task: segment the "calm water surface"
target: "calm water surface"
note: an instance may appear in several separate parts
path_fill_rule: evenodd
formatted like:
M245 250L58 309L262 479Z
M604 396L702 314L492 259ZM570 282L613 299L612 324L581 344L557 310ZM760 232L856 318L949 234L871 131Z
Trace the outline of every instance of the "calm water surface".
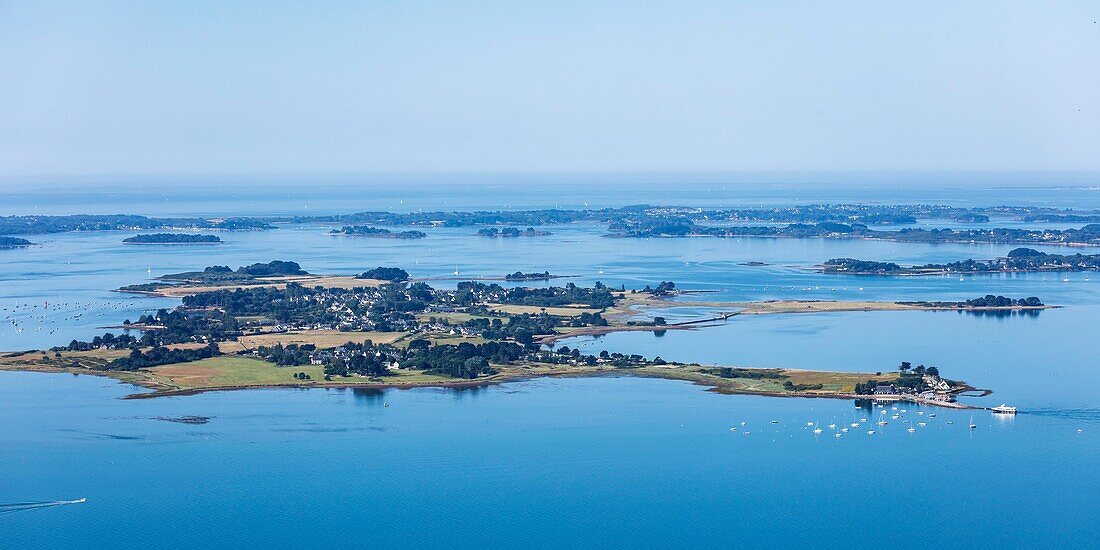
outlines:
M538 380L465 391L260 390L147 400L120 400L137 389L90 376L0 373L0 503L88 497L87 504L0 515L0 548L88 547L387 546L717 546L848 547L869 542L911 548L936 543L957 546L1097 547L1100 543L1100 476L1096 469L1100 440L1100 366L1093 337L1100 308L1100 278L1078 273L911 278L827 276L806 269L831 257L850 257L920 263L1004 255L1013 246L908 244L814 239L607 239L598 226L553 227L546 238L493 240L475 237L471 228L428 230L429 237L415 242L331 237L326 226L305 225L264 232L225 234L225 244L211 247L145 247L121 245L128 232L92 232L31 237L40 246L0 253L0 350L23 350L90 338L108 326L179 302L120 294L111 290L169 272L286 258L315 273L354 273L379 265L402 265L415 276L499 275L521 269L576 275L576 283L639 286L672 279L682 288L713 291L686 300L828 299L957 300L988 294L1035 297L1066 307L1030 315L990 316L937 312L890 312L741 317L707 330L617 334L562 342L592 352L607 349L700 363L869 371L893 369L901 360L938 366L943 373L995 391L977 404L1008 402L1023 409L1013 420L975 412L976 431L966 429L972 413L913 408L888 426L814 435L806 422L843 425L879 414L845 401L722 396L687 383L629 378ZM4 213L126 212L151 214L298 213L305 197L310 212L376 209L523 208L558 205L537 191L478 187L465 194L384 189L340 202L297 190L247 203L213 194L109 189L101 196L75 191L13 195ZM663 187L628 196L595 187L562 206L601 206L633 203L726 205L880 201L1089 206L1099 195L1087 188L995 191L697 188L682 193ZM206 425L185 425L156 419L186 415L212 416ZM678 307L661 313L676 319L706 314L695 307ZM913 434L904 430L920 420L928 423Z

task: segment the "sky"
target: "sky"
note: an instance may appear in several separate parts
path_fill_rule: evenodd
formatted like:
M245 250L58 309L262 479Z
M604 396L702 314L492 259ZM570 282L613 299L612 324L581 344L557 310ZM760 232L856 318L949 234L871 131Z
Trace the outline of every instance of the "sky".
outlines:
M309 2L253 1L0 2L0 178L145 175L330 174L429 172L589 172L1042 171L1100 172L1100 3L1010 1L716 2L478 2Z

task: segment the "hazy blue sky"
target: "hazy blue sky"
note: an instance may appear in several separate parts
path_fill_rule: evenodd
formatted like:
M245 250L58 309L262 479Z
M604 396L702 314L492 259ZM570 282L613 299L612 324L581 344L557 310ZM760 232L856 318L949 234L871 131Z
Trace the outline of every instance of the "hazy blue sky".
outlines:
M262 174L400 171L479 171L1100 170L1100 2L732 2L201 2L0 2L0 176L148 174Z

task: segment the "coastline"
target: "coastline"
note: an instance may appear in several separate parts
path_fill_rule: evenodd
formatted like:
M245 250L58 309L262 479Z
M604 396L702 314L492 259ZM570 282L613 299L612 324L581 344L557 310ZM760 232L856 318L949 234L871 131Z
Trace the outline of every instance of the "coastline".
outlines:
M266 383L187 387L171 387L157 383L153 374L147 371L99 371L91 369L55 367L40 365L14 367L0 362L0 371L87 375L112 379L151 391L134 393L121 397L126 400L195 395L211 392L236 391L258 389L313 389L317 388L356 389L400 389L433 388L458 389L490 386L541 378L638 377L690 382L707 388L711 392L727 395L749 395L784 398L815 398L852 400L865 399L888 401L907 401L954 409L980 409L985 408L961 403L923 399L917 396L890 395L877 397L846 391L818 390L798 390L788 391L740 386L740 379L728 379L704 374L685 365L651 366L632 368L599 367L585 368L562 366L553 369L541 368L505 367L497 374L474 379L451 379L411 382L388 381L384 379L361 381L298 381L282 383ZM809 371L794 369L744 368L748 371L770 371L779 370L786 373L804 373L816 376L837 376L847 378L876 377L874 373L824 371ZM956 392L975 391L971 386L965 385ZM274 367L290 372L296 367Z

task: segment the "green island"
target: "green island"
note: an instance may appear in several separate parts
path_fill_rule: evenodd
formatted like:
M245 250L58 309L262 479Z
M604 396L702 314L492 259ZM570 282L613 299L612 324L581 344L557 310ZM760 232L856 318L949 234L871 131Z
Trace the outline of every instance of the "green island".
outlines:
M548 280L560 277L560 276L550 274L549 271L528 273L518 271L505 275L504 280L512 282L521 281L525 281Z
M154 234L140 234L124 239L123 243L128 244L151 245L174 244L219 244L222 242L219 236L213 235L187 234L185 233L156 233Z
M425 232L413 230L396 232L387 229L368 226L345 226L339 229L332 229L329 234L338 235L345 235L374 238L397 239L421 239L427 236Z
M162 276L160 286L139 285L119 290L181 298L182 305L122 322L122 334L111 333L42 350L7 353L0 358L0 369L105 375L155 390L135 398L223 389L277 386L340 386L395 387L480 385L537 376L633 375L688 380L722 392L790 396L852 398L874 385L875 395L959 407L953 396L972 387L940 377L938 370L874 372L833 372L792 369L705 366L607 351L589 355L555 342L577 335L639 330L656 332L701 329L737 315L786 314L849 311L959 310L1005 310L1049 308L1038 301L982 302L846 302L821 301L697 302L671 301L685 294L669 281L640 289L610 288L602 284L507 288L477 281L460 281L454 290L435 289L423 281L411 281L401 268L377 267L358 276L310 275L295 262L278 260L231 269L225 265ZM672 323L647 311L675 305L702 306L721 312L709 317Z
M480 229L477 233L478 236L498 238L534 237L551 235L552 233L548 231L536 230L531 226L522 231L518 228L514 227L508 227L500 229L492 227Z
M864 275L893 275L898 276L993 273L1010 272L1092 271L1100 269L1100 254L1051 254L1028 248L1016 248L1008 253L1006 257L984 260L970 259L942 264L927 264L919 266L902 266L893 262L870 261L847 258L831 259L816 268L819 272Z

